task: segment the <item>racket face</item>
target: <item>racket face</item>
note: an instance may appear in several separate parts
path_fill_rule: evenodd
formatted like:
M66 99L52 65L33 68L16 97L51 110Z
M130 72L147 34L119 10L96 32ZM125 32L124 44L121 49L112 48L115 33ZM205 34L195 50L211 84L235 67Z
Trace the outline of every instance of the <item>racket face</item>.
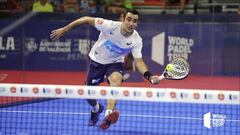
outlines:
M190 71L190 67L188 63L185 59L181 57L176 57L178 58L175 58L169 63L173 65L173 69L174 70L170 71L165 70L167 74L167 76L165 76L165 78L170 79L183 79L187 77Z

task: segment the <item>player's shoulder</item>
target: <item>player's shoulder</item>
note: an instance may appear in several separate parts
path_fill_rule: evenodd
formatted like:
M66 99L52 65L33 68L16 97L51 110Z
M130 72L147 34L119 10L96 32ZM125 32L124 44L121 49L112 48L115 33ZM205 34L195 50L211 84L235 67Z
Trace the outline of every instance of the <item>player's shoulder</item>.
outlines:
M114 27L115 28L120 26L121 24L121 22L117 21L112 21L112 27Z
M137 42L142 42L142 39L138 32L135 30L134 29L133 36L134 40L139 41Z
M119 21L115 21L108 19L102 18L96 17L98 18L95 18L98 24L101 24L105 23L117 25L118 24L119 26L120 22Z
M103 24L107 25L111 27L116 27L120 26L121 22L117 21L110 20L108 19L100 18L96 18L96 21L98 25L102 25Z

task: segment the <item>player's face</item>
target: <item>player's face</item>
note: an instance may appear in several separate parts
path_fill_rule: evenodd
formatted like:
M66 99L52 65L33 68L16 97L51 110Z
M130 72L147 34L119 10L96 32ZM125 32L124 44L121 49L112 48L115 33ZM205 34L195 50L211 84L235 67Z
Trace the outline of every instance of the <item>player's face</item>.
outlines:
M133 14L129 12L128 12L125 17L123 21L123 30L128 33L132 33L135 29L137 27L138 19L139 21L139 16L135 14Z

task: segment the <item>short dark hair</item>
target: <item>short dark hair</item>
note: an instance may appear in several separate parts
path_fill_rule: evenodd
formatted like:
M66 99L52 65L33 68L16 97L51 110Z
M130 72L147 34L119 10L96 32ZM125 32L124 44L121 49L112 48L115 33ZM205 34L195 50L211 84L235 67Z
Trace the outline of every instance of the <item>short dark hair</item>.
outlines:
M139 15L138 16L140 19L140 15L138 11L134 9L130 9L132 10L128 10L123 14L123 18L125 18L127 13L131 13L135 15Z

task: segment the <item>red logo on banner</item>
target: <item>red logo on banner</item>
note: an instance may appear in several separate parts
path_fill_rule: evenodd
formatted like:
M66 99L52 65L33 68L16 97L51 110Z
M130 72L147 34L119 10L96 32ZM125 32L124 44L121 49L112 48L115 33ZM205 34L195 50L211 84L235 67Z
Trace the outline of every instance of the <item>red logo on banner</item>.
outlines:
M102 90L100 91L101 95L105 96L107 93L107 91L106 90Z
M55 90L56 94L61 94L61 89L60 88L56 88Z
M147 91L146 95L148 96L146 97L152 97L153 93L151 91Z
M123 93L124 96L129 96L129 91L128 90L124 90Z
M218 99L220 100L224 100L225 97L224 94L220 93L218 95Z
M176 92L170 92L170 97L172 98L176 98Z
M79 95L84 95L84 90L83 89L79 89L78 92Z
M32 89L33 93L37 94L38 92L39 94L39 88L35 87Z
M16 93L16 87L11 87L10 90L12 93Z
M200 94L198 93L194 93L193 95L194 99L199 99L200 98Z

